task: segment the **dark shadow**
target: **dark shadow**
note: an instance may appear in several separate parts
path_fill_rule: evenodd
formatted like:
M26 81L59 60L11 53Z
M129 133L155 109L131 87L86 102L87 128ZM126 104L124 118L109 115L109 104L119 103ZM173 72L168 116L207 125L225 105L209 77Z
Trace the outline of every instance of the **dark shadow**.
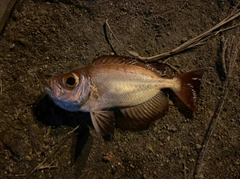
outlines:
M89 140L90 136L90 134L88 126L92 126L90 115L89 113L77 112L70 112L66 111L55 105L47 95L42 95L39 100L38 100L34 106L34 112L36 119L36 120L45 125L50 126L53 128L57 128L63 126L61 125L69 126L74 128L79 125L79 128L75 131L75 135L72 139L73 141L72 150L72 165L74 165L76 169L77 167L78 169L78 173L81 173L82 168L83 169L92 145L92 139ZM81 162L75 162L79 159L77 158L81 158Z
M74 168L74 171L75 179L79 179L79 177L82 173L83 169L85 168L86 162L87 160L93 144L93 139L90 134L89 132L89 128L86 126L80 126L80 128L78 130L76 135L74 136L72 148L72 156L75 156L73 157L71 162Z
M167 90L163 90L169 95L169 99L173 102L174 106L176 106L178 108L179 112L183 114L186 118L193 119L193 116L194 112L187 107L177 96L173 91L166 89Z
M43 96L39 98L42 98L38 100L35 105L34 109L34 113L37 120L38 121L44 124L53 128L57 128L62 126L63 125L69 126L71 127L75 127L79 125L92 125L89 113L77 112L69 112L65 110L62 109L54 104L50 98L46 95Z
M223 56L222 52L223 54L222 50L224 49L224 42L221 41L220 44L220 48L218 50L218 57L219 57L215 63L216 64L216 68L219 78L221 81L225 81L227 77L227 75L228 75L226 70L224 66L225 66L223 63L222 54Z

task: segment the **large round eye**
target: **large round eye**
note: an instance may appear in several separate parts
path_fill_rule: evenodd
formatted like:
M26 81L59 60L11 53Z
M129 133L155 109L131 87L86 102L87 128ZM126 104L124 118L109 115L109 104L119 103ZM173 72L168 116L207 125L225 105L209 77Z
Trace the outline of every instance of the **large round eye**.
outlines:
M68 73L70 74L66 74L63 78L63 84L67 87L71 88L75 88L79 83L79 79L77 75L73 73Z

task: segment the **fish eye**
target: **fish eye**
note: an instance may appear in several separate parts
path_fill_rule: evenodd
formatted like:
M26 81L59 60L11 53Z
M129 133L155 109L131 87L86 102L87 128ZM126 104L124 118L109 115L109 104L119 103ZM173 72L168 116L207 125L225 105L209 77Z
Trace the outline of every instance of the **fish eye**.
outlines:
M79 79L77 75L73 73L69 73L71 74L66 74L63 78L63 84L67 87L71 88L75 88L79 83Z

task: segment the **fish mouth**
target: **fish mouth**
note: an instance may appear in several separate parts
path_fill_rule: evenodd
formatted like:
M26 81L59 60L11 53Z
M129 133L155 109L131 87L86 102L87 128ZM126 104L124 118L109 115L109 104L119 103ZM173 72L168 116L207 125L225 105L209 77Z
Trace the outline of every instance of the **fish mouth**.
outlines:
M52 91L50 87L45 87L44 89L45 93L46 93L50 96L52 96Z
M52 81L51 82L51 83L49 87L45 87L44 90L47 95L51 98L53 99L58 98L58 97L63 95L65 93L60 84L57 84Z

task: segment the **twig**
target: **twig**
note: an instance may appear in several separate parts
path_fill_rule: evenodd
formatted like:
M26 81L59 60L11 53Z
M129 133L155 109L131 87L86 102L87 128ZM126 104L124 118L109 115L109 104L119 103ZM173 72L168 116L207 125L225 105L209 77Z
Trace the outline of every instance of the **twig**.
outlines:
M26 174L15 174L14 177L22 177L26 176Z
M138 58L141 60L155 62L153 61L158 61L174 55L184 51L190 48L192 48L202 44L209 36L214 35L212 33L221 27L235 19L240 16L240 11L239 11L232 15L230 15L214 26L210 29L206 31L198 36L191 39L174 49L170 51L164 53L149 57L143 57L137 54L137 58Z
M219 76L221 80L225 80L227 76L228 72L227 73L226 60L226 53L228 38L226 41L224 37L225 36L222 36L220 44L221 47L219 47L223 49L222 50L220 61L219 67L221 67L221 69L219 69Z
M194 47L199 46L205 43L206 40L211 36L216 35L220 32L224 31L229 30L238 26L240 25L233 26L229 28L223 29L225 30L220 30L214 34L213 32L214 32L221 27L232 21L238 17L240 16L240 11L233 10L232 14L227 17L217 24L210 29L206 31L198 36L191 39L181 45L170 51L159 54L154 56L148 57L144 57L139 55L137 52L126 50L130 55L135 57L141 60L146 61L154 62L165 59L169 57L177 54ZM125 49L114 34L109 25L107 19L106 21L106 25L119 45L124 49Z
M172 65L166 62L163 63L165 64L171 69L179 74L180 74L179 70Z
M198 158L195 166L194 177L195 179L199 178L199 174L201 171L203 161L206 149L208 145L210 137L212 136L213 130L216 124L220 114L226 98L228 94L228 89L230 82L230 80L234 66L237 57L238 51L238 40L237 42L234 36L229 44L229 40L226 40L222 48L224 56L222 56L224 63L226 63L225 65L227 73L227 77L225 82L224 83L224 92L222 97L218 104L218 105L211 119L211 121L203 142L201 150L198 156ZM226 49L227 51L229 53L226 53Z
M45 165L44 165L39 168L37 169L40 170L48 169L52 169L59 168L57 166Z
M185 1L178 10L178 12L183 9L183 8L188 1L189 0L185 0Z
M240 26L240 24L236 24L236 25L231 26L224 29L221 29L214 34L214 35L218 35L218 34L232 29Z
M184 161L182 165L183 165L183 169L184 179L188 178L187 177L186 166L186 162Z
M238 2L234 7L231 13L232 14L233 14L238 10L236 10L240 4L240 2Z
M50 164L44 165L43 165L37 169L40 170L46 169L59 168L56 166L52 165L55 161L51 162Z
M0 78L0 95L2 95L2 90L3 92L2 86L3 88L2 81Z
M116 54L115 50L112 43L109 41L111 41L111 36L113 37L119 45L123 50L128 51L120 42L116 36L113 32L108 22L108 20L107 18L105 22L106 26L106 31L109 30L110 32L110 34L108 35L112 35L110 36L109 37L106 33L106 35L108 40L108 42L113 50L114 50L115 54Z
M46 168L54 168L52 167L51 167L48 165L49 166L45 165L44 165L46 161L50 159L50 158L54 156L64 143L72 133L76 131L79 127L78 125L77 127L76 127L65 135L56 148L51 154L47 157L37 166L29 173L25 179L28 179L35 171Z

